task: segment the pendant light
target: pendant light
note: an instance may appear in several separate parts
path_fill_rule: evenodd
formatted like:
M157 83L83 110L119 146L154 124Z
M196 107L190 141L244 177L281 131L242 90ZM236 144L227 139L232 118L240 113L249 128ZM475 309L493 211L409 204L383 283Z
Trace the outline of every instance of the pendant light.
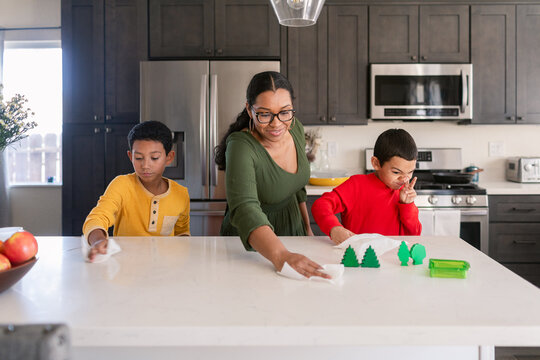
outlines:
M314 25L315 24L324 4L325 0L270 0L278 19L279 23L284 26L299 27Z

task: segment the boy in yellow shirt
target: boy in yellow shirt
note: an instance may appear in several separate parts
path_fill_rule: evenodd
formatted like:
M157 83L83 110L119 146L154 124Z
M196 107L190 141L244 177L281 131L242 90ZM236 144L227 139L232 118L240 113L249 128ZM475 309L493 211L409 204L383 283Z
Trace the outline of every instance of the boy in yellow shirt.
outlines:
M83 233L91 247L89 254L90 262L99 253L105 254L107 250L108 240L107 230L114 225L113 236L168 236L189 235L189 197L187 188L162 176L166 166L172 162L175 154L172 150L172 137L171 132L167 126L157 121L148 121L135 125L128 135L128 140L130 149L127 154L134 167L135 173L117 176L109 185L106 190L88 216L83 226Z

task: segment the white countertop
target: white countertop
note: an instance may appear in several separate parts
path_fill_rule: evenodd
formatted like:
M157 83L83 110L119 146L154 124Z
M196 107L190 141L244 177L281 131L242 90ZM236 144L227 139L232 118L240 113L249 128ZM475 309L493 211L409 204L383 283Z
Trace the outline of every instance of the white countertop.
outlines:
M116 238L123 251L101 264L84 263L80 251L80 239L75 237L39 237L38 263L21 281L0 295L0 318L3 323L67 323L71 330L73 346L192 346L361 345L450 345L540 346L540 290L458 238L446 237L406 237L410 243L424 243L428 255L423 265L401 267L395 251L380 256L381 269L346 268L342 285L336 285L315 281L297 281L277 276L269 262L256 253L244 251L239 239L234 237ZM339 263L344 250L334 249L327 237L282 237L283 242L290 250L303 253L320 263ZM471 265L467 279L441 279L428 277L428 261L429 257L467 260Z
M507 181L502 181L492 182L486 181L488 182L479 182L479 186L486 189L488 195L540 195L540 183L519 183ZM329 186L321 186L307 185L306 188L307 195L312 195L319 196L326 192L332 191L333 187Z

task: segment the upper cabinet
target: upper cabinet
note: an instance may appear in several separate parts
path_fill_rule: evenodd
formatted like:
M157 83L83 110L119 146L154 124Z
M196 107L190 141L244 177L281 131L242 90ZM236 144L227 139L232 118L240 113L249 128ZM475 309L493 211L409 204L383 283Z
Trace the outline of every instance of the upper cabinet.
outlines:
M469 5L426 5L422 6L410 5L370 6L369 11L370 20L369 27L369 61L373 63L414 63L418 62L433 63L466 63L470 62L469 49Z
M471 40L474 83L474 112L473 123L488 124L540 123L540 99L537 95L540 91L540 18L540 5L480 5L471 7Z
M63 0L62 5L63 88L64 123L114 123L137 122L139 117L139 61L147 58L146 13L146 1L139 0Z
M150 58L182 58L245 57L280 58L280 27L269 0L149 0L149 24Z
M324 6L316 25L302 28L288 28L286 71L295 93L294 105L297 116L303 124L317 125L332 124L367 124L368 55L367 34L367 6Z

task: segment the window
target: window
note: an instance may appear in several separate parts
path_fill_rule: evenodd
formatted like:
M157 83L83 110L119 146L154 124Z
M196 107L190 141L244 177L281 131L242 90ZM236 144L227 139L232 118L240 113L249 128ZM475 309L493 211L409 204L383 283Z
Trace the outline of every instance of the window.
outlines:
M28 133L28 137L7 148L7 155L9 184L61 183L62 167L61 135L62 131L62 53L59 41L6 41L4 45L3 62L3 88L4 99L9 99L16 93L24 95L28 100L27 106L36 114L31 118L39 125Z

